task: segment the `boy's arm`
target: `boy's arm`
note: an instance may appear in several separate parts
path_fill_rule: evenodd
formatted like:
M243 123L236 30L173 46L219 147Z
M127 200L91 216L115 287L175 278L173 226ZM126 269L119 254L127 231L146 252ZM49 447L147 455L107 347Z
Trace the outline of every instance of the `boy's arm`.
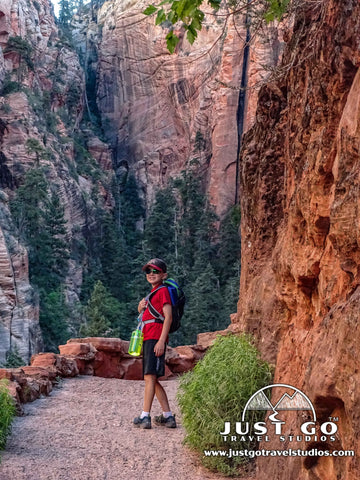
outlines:
M165 343L168 336L172 320L172 308L171 304L166 303L163 307L163 311L165 319L164 320L161 335L159 339L154 348L154 351L156 356L160 356L164 353L165 349Z

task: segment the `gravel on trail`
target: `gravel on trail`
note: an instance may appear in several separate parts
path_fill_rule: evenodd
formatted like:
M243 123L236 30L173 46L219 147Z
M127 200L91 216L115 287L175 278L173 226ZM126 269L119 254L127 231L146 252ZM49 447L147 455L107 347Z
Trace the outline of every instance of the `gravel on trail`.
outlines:
M218 480L224 477L211 472L202 467L197 456L182 444L185 433L181 425L181 419L176 400L178 380L169 380L162 383L167 392L171 406L176 414L178 428L170 429L153 425L152 429L146 430L133 427L132 421L142 410L144 382L86 376L80 376L75 378L62 380L59 386L54 389L49 397L41 398L24 406L24 416L16 417L5 450L1 453L0 480L141 480L145 479L160 480ZM153 417L161 413L160 405L155 398L152 413Z

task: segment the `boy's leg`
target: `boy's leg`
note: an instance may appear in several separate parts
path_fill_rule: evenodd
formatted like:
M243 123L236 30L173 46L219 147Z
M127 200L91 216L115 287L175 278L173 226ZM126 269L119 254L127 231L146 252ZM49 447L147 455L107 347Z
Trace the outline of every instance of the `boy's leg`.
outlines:
M162 415L161 416L160 424L173 428L176 427L176 421L170 410L167 394L162 386L158 381L157 378L164 375L165 371L165 353L160 357L156 357L154 353L154 347L157 341L158 340L146 340L143 345L143 371L145 384L144 395L143 411L141 416L134 419L134 424L143 428L151 428L151 421L150 416L147 417L148 421L142 420L142 416L149 415L150 413L155 393L166 417ZM163 420L167 420L164 424Z
M170 410L168 399L166 392L160 383L156 380L155 389L155 393L163 411L163 414L159 415L154 418L155 424L161 426L165 426L169 428L176 428L176 422L175 417Z
M156 375L146 374L144 377L145 383L144 398L143 411L148 412L150 413L153 400L155 393L155 386L157 382L157 380Z
M155 393L158 400L161 406L163 412L169 412L170 408L167 395L166 392L158 380L156 380L155 387Z
M144 375L145 384L144 395L143 411L140 416L135 418L133 422L136 427L147 429L151 429L151 422L150 413L153 400L155 393L156 375L146 374L148 375Z

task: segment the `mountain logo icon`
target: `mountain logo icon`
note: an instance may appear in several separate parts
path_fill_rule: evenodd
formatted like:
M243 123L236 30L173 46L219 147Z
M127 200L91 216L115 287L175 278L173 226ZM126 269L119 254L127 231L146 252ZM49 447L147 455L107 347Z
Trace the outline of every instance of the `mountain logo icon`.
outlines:
M276 421L276 416L279 411L290 410L308 410L312 412L314 422L316 422L316 415L315 410L309 398L300 390L288 384L272 384L259 390L252 395L245 406L242 416L242 421L245 421L245 415L248 410L258 410L271 411L274 413L270 416ZM270 399L279 397L281 395L276 402L272 403ZM278 395L275 394L278 389Z

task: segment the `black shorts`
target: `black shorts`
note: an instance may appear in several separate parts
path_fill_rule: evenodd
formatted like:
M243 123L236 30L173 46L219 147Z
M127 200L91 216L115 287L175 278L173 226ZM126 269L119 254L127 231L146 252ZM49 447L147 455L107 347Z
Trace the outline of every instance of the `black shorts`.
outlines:
M156 356L154 352L154 348L158 340L151 339L143 341L143 375L148 375L146 374L155 375L158 377L164 376L165 372L165 353L159 357ZM165 345L165 352L166 350L166 343Z

